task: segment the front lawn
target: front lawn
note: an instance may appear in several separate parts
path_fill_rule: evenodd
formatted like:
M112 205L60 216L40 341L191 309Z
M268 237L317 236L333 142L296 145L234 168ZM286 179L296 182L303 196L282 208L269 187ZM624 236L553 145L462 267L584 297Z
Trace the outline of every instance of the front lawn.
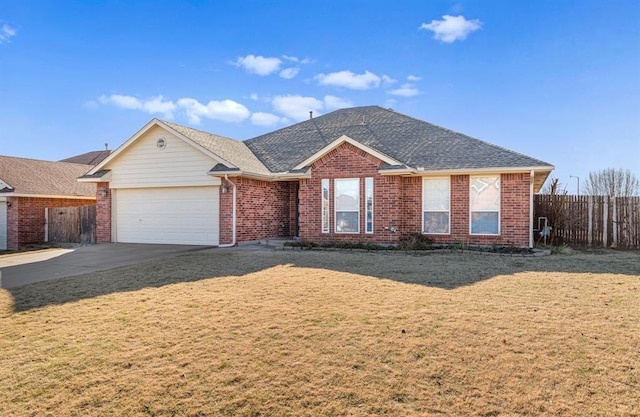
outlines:
M221 250L182 256L74 278L0 291L0 416L110 416L114 415L193 416L261 416L428 415L511 416L566 415L639 416L640 395L640 254L636 252L571 253L537 258L517 258L463 254L425 254L292 251L239 252Z

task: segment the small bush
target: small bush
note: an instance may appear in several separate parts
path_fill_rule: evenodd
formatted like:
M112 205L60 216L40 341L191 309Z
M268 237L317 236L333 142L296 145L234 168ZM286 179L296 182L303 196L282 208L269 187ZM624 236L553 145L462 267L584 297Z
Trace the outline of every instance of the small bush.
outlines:
M401 239L398 245L398 249L403 250L429 250L433 249L433 239L419 233L415 233Z

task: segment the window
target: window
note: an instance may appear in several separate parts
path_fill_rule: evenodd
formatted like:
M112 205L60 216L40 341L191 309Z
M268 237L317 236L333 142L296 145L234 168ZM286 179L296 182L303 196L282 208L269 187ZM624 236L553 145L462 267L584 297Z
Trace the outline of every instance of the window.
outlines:
M491 235L495 235L499 234L500 193L500 176L488 176L486 177L471 177L470 182L470 213L471 217L470 224L471 234Z
M373 233L373 178L365 178L365 198L366 210L365 233L369 234Z
M425 178L423 181L423 233L428 234L450 234L450 178Z
M322 233L330 233L330 212L329 189L329 179L322 179L322 205L321 209L322 213Z
M335 190L335 227L336 233L359 233L359 210L360 204L359 200L360 196L359 183L359 179L336 179L334 184Z

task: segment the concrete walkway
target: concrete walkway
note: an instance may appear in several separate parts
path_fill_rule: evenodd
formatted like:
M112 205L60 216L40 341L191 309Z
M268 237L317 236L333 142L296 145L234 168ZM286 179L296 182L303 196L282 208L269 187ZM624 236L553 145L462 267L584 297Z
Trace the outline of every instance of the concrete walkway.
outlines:
M85 246L72 249L53 249L0 256L0 288L11 288L33 283L111 269L166 257L171 257L190 252L214 248L206 246L138 244L114 243Z

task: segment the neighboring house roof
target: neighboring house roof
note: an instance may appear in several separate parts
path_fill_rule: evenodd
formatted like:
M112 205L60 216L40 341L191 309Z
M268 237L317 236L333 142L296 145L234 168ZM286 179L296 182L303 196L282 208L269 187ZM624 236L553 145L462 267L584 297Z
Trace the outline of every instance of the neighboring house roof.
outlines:
M90 197L95 198L96 189L94 184L82 183L77 182L77 178L91 169L90 165L61 162L46 161L6 156L0 155L0 181L3 185L0 190L0 195L25 196L77 197Z
M246 141L247 145L272 172L281 172L290 170L339 138L344 135L409 167L426 171L437 170L458 170L492 168L547 167L553 168L550 164L498 146L378 106L365 106L338 110Z
M160 120L160 122L193 141L228 162L235 166L227 168L237 168L243 171L258 174L268 175L269 171L265 166L251 151L244 142L221 136L169 122Z
M103 160L111 154L112 150L101 150L99 151L93 151L71 157L58 161L61 162L66 162L80 164L90 165L94 166L99 164Z

